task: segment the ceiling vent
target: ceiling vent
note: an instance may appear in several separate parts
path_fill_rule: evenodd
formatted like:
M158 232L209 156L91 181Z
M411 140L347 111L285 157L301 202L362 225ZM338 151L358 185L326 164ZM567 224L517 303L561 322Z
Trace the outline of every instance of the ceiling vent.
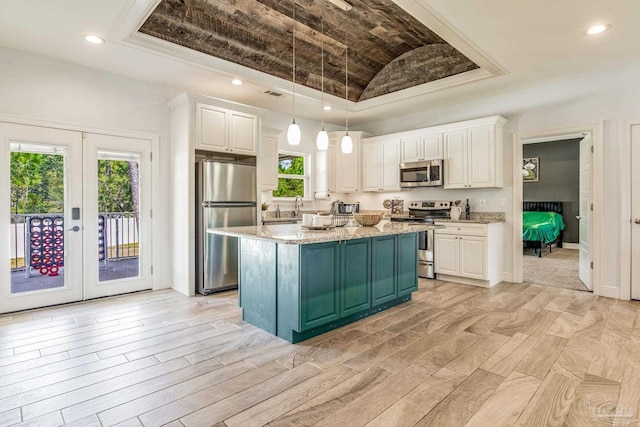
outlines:
M275 97L279 97L284 95L281 93L270 90L266 90L264 93L268 95L274 96Z

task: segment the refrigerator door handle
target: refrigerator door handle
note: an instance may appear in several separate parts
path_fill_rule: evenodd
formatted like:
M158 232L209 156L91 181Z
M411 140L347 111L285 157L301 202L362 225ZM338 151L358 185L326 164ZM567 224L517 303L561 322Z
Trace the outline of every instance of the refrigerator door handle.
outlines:
M207 201L203 201L201 205L205 208L216 208L239 207L256 207L258 203L254 202L221 202Z

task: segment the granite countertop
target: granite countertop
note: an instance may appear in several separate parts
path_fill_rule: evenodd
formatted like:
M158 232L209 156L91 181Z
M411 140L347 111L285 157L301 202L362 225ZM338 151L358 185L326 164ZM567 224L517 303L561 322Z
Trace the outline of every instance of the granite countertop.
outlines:
M366 238L388 235L409 233L441 228L445 226L420 224L394 223L383 221L373 227L338 227L327 230L308 230L297 224L234 227L207 229L208 233L244 238L250 238L288 244L306 244Z
M470 219L468 220L464 219L464 212L458 220L445 219L438 219L434 221L437 223L465 223L480 224L505 223L505 212L471 212Z

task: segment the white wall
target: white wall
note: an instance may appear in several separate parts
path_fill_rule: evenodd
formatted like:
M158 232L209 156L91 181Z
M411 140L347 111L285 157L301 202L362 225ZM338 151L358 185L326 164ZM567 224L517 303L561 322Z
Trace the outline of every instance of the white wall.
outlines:
M15 115L65 124L125 131L133 131L157 134L160 138L160 151L157 162L154 158L154 167L159 166L161 171L168 171L169 147L169 112L165 102L178 92L173 89L128 78L97 70L18 51L0 48L0 113ZM169 175L161 172L159 184L160 212L153 212L160 228L160 241L155 245L159 248L167 248L170 242L169 223L170 194L168 190L169 186ZM155 266L155 271L161 287L171 287L171 251L160 250L160 265Z

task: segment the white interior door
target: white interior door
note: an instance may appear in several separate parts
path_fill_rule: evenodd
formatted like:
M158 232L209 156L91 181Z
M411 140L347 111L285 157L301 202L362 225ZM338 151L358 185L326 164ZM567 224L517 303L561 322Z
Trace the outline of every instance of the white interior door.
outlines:
M147 140L95 134L85 134L84 151L84 181L83 202L85 214L85 251L84 274L85 294L87 299L143 290L152 288L151 251L151 141Z
M591 277L591 261L590 250L591 232L590 219L591 207L590 197L592 178L591 167L592 163L591 140L591 136L588 135L580 141L580 168L579 199L579 277L588 289L592 290Z
M640 125L634 125L631 129L631 150L632 154L631 159L631 212L632 214L631 229L631 297L636 300L640 300L640 169L636 166L640 164Z
M0 235L0 313L83 300L82 271L83 254L82 249L83 232L82 227L82 134L77 132L5 123L0 123Z

